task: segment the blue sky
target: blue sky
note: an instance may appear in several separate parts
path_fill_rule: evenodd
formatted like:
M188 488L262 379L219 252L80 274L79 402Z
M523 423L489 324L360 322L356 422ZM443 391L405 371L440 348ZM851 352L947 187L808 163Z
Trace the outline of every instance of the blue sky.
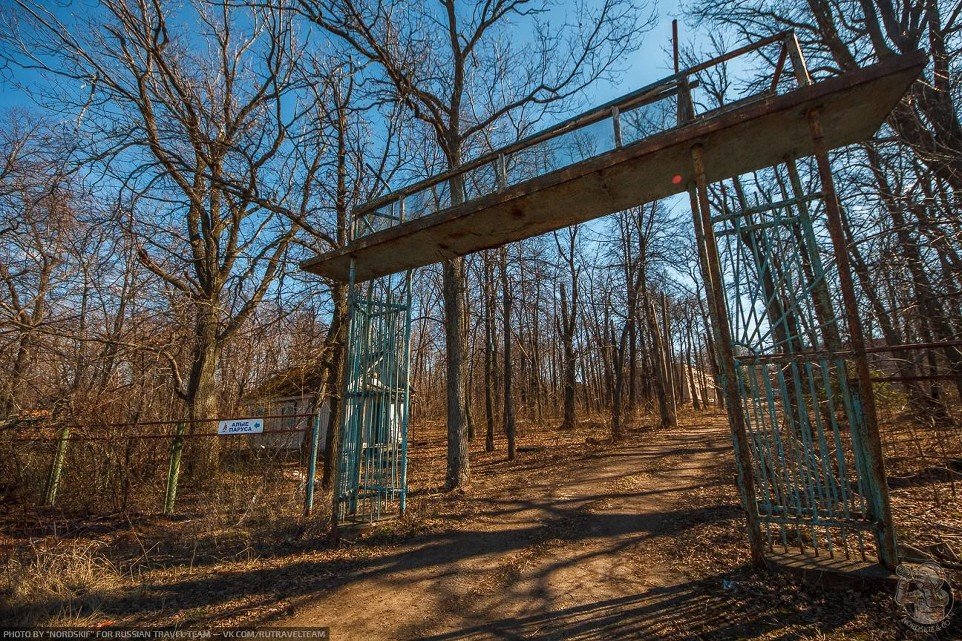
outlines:
M679 17L680 11L677 2L654 0L652 6L656 14L657 23L652 30L644 35L641 48L628 59L622 82L616 85L599 83L590 93L589 104L600 104L667 75L671 74L670 61L671 23L673 17ZM36 102L20 86L36 87L43 82L38 72L6 69L0 77L0 110L6 111L12 108L32 109L37 107ZM54 3L45 3L68 25L74 22L74 16L86 14L97 3L92 0L64 0ZM682 42L690 42L694 35L686 30L682 22L681 32ZM553 11L564 11L564 6L559 6Z
M651 29L641 35L640 48L624 62L619 82L598 82L586 92L584 99L567 113L553 114L540 123L539 129L574 115L578 112L606 102L671 74L671 55L672 19L679 17L682 45L696 40L695 34L689 31L680 16L680 8L676 2L654 0L648 10L654 14L655 21ZM4 70L0 80L3 84L0 93L0 112L21 109L27 111L42 110L44 105L38 105L35 101L43 101L45 80L39 72L9 68ZM84 28L81 23L97 12L97 0L60 0L55 4L47 4L48 8L64 23L79 30ZM563 21L569 6L562 2L552 6L550 11ZM58 82L56 88L70 90ZM72 119L73 115L65 115L66 119ZM392 184L395 189L402 184ZM401 183L408 182L402 178Z
M696 34L688 30L681 17L678 2L653 0L647 10L654 14L655 22L650 30L640 35L640 48L625 61L620 79L618 83L599 82L587 91L584 99L568 113L555 114L541 122L539 128L550 126L556 120L562 120L578 112L603 103L671 74L671 54L672 19L677 17L680 21L681 38L683 45L696 40ZM0 93L0 112L18 108L27 111L42 109L44 105L38 105L34 100L43 101L45 81L38 72L9 68L4 70L0 80L3 84ZM62 22L81 31L84 20L97 12L98 0L55 0L46 5ZM551 7L550 11L562 19L571 6L561 2ZM55 88L72 90L56 82ZM65 115L69 120L73 114Z
M683 45L691 42L695 34L688 31L680 14L680 9L677 2L667 1L657 1L653 3L655 9L657 22L652 30L644 35L640 49L632 55L628 62L628 70L624 75L623 85L617 89L599 88L597 102L601 103L672 74L671 60L672 18L678 18L679 22L680 39Z

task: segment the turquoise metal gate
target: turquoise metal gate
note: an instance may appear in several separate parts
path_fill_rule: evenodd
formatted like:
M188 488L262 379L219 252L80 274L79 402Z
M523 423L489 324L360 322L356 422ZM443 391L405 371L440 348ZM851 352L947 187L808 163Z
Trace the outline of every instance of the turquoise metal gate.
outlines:
M407 272L356 285L352 281L349 293L349 331L347 341L343 403L335 495L335 518L338 523L357 523L372 522L403 513L406 507L407 485L407 456L410 390L411 274Z
M865 394L872 394L860 385L849 329L834 290L840 277L826 220L826 196L834 198L830 190L806 191L795 160L754 175L751 191L737 178L713 186L711 232L723 294L722 312L727 316L729 350L734 381L729 410L734 426L743 432L740 457L742 492L754 526L767 551L799 553L836 558L890 562L894 545L883 473L878 458L878 433L873 427L874 414L865 410Z

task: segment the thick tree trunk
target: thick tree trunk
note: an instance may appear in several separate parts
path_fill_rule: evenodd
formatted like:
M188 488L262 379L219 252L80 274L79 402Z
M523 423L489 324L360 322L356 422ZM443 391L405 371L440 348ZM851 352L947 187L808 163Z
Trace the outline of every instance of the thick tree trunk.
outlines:
M325 435L325 445L322 467L322 488L328 492L334 485L341 449L341 429L344 407L342 396L345 386L345 363L348 345L350 315L348 286L342 282L332 282L331 287L331 297L333 305L333 317L324 343L330 355L327 360L326 389L329 399L329 409ZM348 178L348 103L350 98L344 95L339 81L333 84L337 117L334 121L337 135L337 163L336 168L337 184L335 193L336 229L336 240L339 247L347 245L351 232ZM338 497L334 495L334 510L336 510ZM324 398L318 398L317 403L323 403Z
M196 325L195 345L190 372L184 397L187 405L190 434L215 432L217 427L216 422L211 420L218 416L218 397L215 377L219 352L219 347L216 334L217 330L216 317L205 310L201 312ZM219 441L213 438L191 439L188 446L187 469L189 475L200 479L216 472L219 467Z
M447 456L446 489L453 490L468 484L470 480L470 471L468 433L468 418L466 404L466 377L467 347L465 304L466 278L463 258L458 257L444 261L442 269L442 284L445 321L446 369ZM449 169L455 169L461 165L461 140L459 132L458 111L459 104L453 104L452 118L446 137L442 142L446 151ZM465 201L463 176L457 174L448 181L451 205L456 205Z
M465 377L465 344L463 327L464 317L463 299L464 295L464 285L463 262L461 258L446 260L443 265L443 294L445 314L447 425L447 463L446 488L451 491L470 482L470 469L464 387Z
M343 405L341 401L344 384L343 380L344 356L347 347L345 343L348 329L347 287L340 282L332 286L331 293L334 309L334 313L327 342L330 350L330 358L327 364L328 369L326 375L327 384L326 389L330 399L328 418L326 427L322 477L322 486L324 490L330 490L334 484L335 468L339 455L341 415ZM322 403L323 399L317 401Z

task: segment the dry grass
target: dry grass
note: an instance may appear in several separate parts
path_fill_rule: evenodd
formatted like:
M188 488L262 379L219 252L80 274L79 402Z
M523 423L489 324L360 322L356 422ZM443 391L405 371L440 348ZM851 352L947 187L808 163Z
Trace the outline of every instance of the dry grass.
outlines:
M956 575L958 581L962 581L962 411L962 406L951 405L951 420L938 420L911 410L902 395L891 392L880 417L883 452L889 482L891 503L898 541L908 556L914 560L925 558L934 559Z
M328 511L323 495L319 498L313 519L306 523L302 517L305 474L294 462L276 464L272 469L248 465L226 465L221 475L202 484L186 484L178 499L178 514L164 518L156 509L150 512L116 512L97 516L86 514L66 501L64 507L17 509L8 504L0 513L0 619L22 625L101 625L122 622L170 625L178 611L188 610L193 592L203 592L205 584L242 594L242 582L218 577L242 576L245 571L257 568L264 558L281 557L310 548L323 534ZM210 612L231 609L229 596L221 606L208 602L191 615L195 621L204 621Z
M536 458L525 452L514 463L505 460L503 438L499 432L496 452L483 452L483 434L472 445L473 484L460 493L443 493L445 433L441 422L413 426L411 442L409 517L386 524L358 545L332 548L325 537L330 501L322 492L316 498L314 515L306 522L301 518L305 472L294 460L226 461L218 477L201 484L187 480L178 496L178 514L170 519L159 515L156 509L94 516L84 513L68 491L60 509L7 509L0 513L0 577L3 593L0 617L26 625L83 624L230 625L268 618L286 611L300 594L315 593L340 574L389 552L396 543L447 529L453 522L476 518L480 506L471 499L511 488L520 493L531 480L588 448L599 449L607 441L604 418L582 420L575 429L563 432L520 421L519 446L539 451ZM279 598L275 581L283 575L285 598ZM155 500L163 493L149 492Z
M0 619L20 624L139 625L244 625L283 616L332 586L376 567L402 546L455 528L495 523L498 517L485 512L481 497L524 497L531 486L549 474L562 474L588 451L601 452L611 447L603 417L594 417L563 433L554 427L522 423L519 444L525 450L517 461L506 461L500 433L497 452L483 452L483 433L471 446L473 483L461 493L442 493L445 444L442 423L416 425L412 433L410 513L350 546L332 547L324 536L329 500L319 495L315 517L306 523L300 518L304 473L295 463L275 463L253 475L245 466L227 467L223 476L205 486L186 487L179 516L172 519L149 513L132 513L93 518L66 511L8 510L0 516L0 597ZM777 621L785 636L771 638L893 639L898 634L890 595L851 592L828 594L784 576L749 571L743 523L733 482L734 468L727 456L700 487L684 491L686 510L700 515L673 536L657 536L645 544L645 560L682 568L696 582L702 582L707 600L724 604L730 622ZM506 586L539 556L564 548L572 524L560 522L547 527L529 547L505 557L497 581ZM613 481L606 491L628 493L642 490L658 475L669 475L684 459L670 454L651 460L650 466ZM683 416L684 429L695 429L706 421L724 422L721 413ZM908 489L921 495L909 503L925 515L923 498L934 492L924 481ZM643 416L629 438L643 438L653 421ZM906 513L903 490L892 491L898 514ZM605 507L586 505L588 511Z
M15 625L31 625L40 620L49 625L89 625L102 620L98 607L109 594L124 582L119 570L101 551L101 545L91 540L78 543L58 542L51 547L41 544L31 545L21 559L9 558L0 576L0 592L13 615L4 622Z

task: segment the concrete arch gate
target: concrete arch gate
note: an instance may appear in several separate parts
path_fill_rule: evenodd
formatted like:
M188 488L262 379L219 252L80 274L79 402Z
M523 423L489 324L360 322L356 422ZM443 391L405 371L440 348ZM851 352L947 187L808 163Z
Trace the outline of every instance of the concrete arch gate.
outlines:
M835 192L828 150L871 138L926 64L921 51L812 83L794 33L784 32L696 65L447 172L383 196L354 210L352 241L346 246L302 263L305 270L349 283L349 325L335 487L335 523L373 522L405 511L407 487L407 436L410 397L411 269L539 234L677 194L689 195L714 341L717 379L727 409L753 562L788 556L870 561L894 568L897 556L865 344L846 246L845 219ZM721 103L708 92L705 80L724 66L750 64L753 56L771 67L771 82ZM742 176L750 172L770 185L750 193Z

